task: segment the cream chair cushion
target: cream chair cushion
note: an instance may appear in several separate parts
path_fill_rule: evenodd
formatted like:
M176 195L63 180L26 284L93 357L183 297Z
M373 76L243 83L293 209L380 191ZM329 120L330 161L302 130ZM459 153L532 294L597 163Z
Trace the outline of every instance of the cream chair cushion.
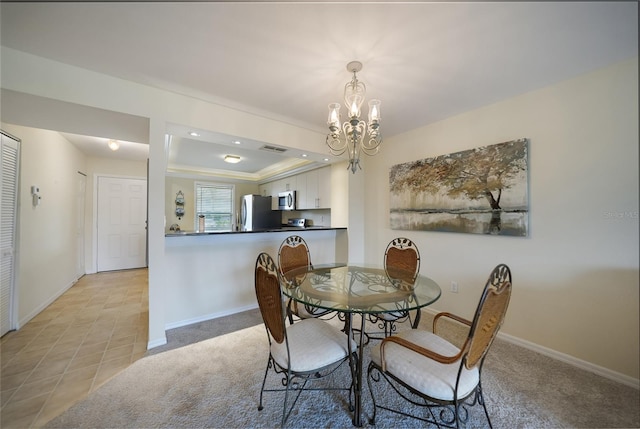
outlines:
M291 370L297 372L313 371L341 360L348 355L348 337L336 327L322 320L314 318L308 318L286 327L292 363ZM282 367L287 368L288 362L286 344L273 342L271 346L271 353L276 363ZM355 341L352 341L352 351L356 350Z
M443 364L412 351L395 343L387 343L385 349L386 371L404 382L416 390L432 398L437 399L452 401L458 369L460 365L459 361L452 364ZM459 348L439 336L427 331L413 329L404 331L396 335L422 347L426 348L445 356L453 356L459 352ZM477 367L471 370L463 369L460 382L458 397L460 399L471 393L479 381L479 372ZM376 344L371 350L371 359L380 366L380 344Z

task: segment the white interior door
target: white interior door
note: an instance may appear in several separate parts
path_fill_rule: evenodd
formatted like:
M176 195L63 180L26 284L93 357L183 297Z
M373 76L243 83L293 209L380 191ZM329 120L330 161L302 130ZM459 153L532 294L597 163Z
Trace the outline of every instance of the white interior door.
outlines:
M0 336L15 328L15 316L14 311L16 250L17 216L17 204L19 168L20 142L0 133L1 140L0 163L1 168L0 181L0 237Z
M146 267L146 180L142 179L117 178L112 177L98 177L97 208L97 272L126 269Z

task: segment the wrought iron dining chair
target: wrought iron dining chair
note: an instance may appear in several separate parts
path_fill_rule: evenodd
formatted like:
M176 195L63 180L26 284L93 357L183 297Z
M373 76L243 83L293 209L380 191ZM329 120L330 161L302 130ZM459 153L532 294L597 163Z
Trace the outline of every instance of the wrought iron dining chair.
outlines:
M305 267L312 268L310 253L307 243L303 238L297 235L291 235L284 240L281 244L278 251L278 264L282 278L288 282L297 284L303 280L304 274L294 276L286 274L292 270ZM293 316L303 319L328 315L331 311L322 309L315 307L302 305L288 298L286 307L289 321L292 325L294 321Z
M284 426L303 390L343 390L348 392L350 412L352 410L353 376L346 386L314 388L307 388L307 383L313 383L331 374L351 358L355 359L354 353L357 349L356 343L338 329L325 321L314 318L305 319L288 326L285 321L285 310L283 304L279 271L271 256L263 252L257 258L255 268L255 289L260 311L265 325L269 342L269 356L261 388L258 410L263 410L263 392L284 392L283 411L281 425ZM283 377L278 383L279 387L271 389L265 388L268 374L270 369ZM289 392L295 395L289 407Z
M419 273L420 267L420 254L416 245L412 240L404 237L397 237L390 241L385 250L384 259L384 264L385 272L391 281L403 283L409 285L413 285ZM371 339L381 339L387 337L396 331L396 323L400 323L409 321L414 330L418 326L421 315L420 309L417 309L414 316L410 312L405 310L369 315L369 321L382 330L382 337L378 336L374 333L368 333L367 337Z
M418 329L406 330L385 339L372 350L368 373L368 384L373 399L374 409L370 422L374 425L377 409L383 409L441 426L455 428L467 423L472 406L482 405L488 424L492 427L485 401L481 380L482 367L488 351L504 320L510 299L512 284L510 268L501 263L493 269L485 286L472 321L449 313L438 313L433 319L433 333ZM429 413L411 414L405 406L400 410L381 405L376 402L372 382L386 381L401 397L418 407L426 407ZM460 349L436 333L438 320L443 316L468 327L468 336Z

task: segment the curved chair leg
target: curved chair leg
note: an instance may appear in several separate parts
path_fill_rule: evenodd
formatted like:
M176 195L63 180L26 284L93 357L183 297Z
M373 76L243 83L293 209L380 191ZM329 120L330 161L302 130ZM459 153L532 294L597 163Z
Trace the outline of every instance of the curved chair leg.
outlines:
M263 401L262 403L263 398L264 388L266 383L266 379L268 374L269 369L271 365L271 358L269 358L263 379L260 395L258 410L261 411L263 408Z
M304 379L302 385L295 388L294 391L298 391L295 394L295 398L293 398L290 406L288 408L287 403L289 402L288 398L291 384L293 383L295 376L287 375L284 404L283 405L283 415L281 427L284 428L285 424L294 408L299 398L307 383L308 379Z
M285 422L288 416L287 413L287 403L289 391L289 387L291 383L291 379L288 375L287 378L285 394L285 397L283 403L283 414L281 423L281 427L284 428Z
M485 413L489 427L491 429L492 429L492 425L485 402L482 389L481 381L480 380L477 388L478 390L478 402L481 403Z
M373 413L369 420L369 424L375 425L375 420L376 416L377 406L371 383L372 373L373 370L377 369L374 367L372 362L370 362L367 372L367 382L371 398L372 398L373 406Z

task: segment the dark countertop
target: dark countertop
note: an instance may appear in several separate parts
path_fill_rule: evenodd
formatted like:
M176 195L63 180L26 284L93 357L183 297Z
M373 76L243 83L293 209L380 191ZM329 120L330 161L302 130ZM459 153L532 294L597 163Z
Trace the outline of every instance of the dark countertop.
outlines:
M197 236L238 234L266 233L281 232L290 232L297 231L295 232L315 231L338 230L346 230L346 227L325 227L321 226L301 227L296 227L282 226L284 227L276 228L262 229L250 231L232 231L210 232L203 233L192 231L185 231L165 233L165 237Z

